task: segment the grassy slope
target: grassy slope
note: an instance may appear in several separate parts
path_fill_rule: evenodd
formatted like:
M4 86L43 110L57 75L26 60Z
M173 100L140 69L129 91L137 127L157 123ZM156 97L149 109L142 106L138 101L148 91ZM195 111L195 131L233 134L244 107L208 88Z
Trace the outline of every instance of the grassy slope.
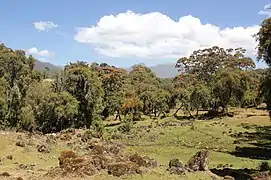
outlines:
M136 124L134 129L130 135L122 135L122 140L116 140L126 144L126 152L137 152L142 155L146 155L155 158L161 166L141 176L140 175L118 178L110 177L104 173L93 177L90 179L176 179L180 179L180 176L171 175L166 172L169 160L173 158L178 158L184 163L198 151L204 148L211 149L211 155L210 168L215 168L220 164L224 165L226 164L231 165L233 169L248 168L256 169L261 160L246 158L236 157L226 152L234 151L236 146L234 142L236 138L231 137L230 134L241 132L253 132L253 129L246 129L241 126L242 123L271 126L269 119L266 113L262 111L255 110L241 113L233 118L216 119L209 121L194 121L194 128L187 126L165 127L161 126L155 127L155 120L147 119ZM58 162L57 158L61 150L68 149L67 142L60 142L56 145L52 145L52 151L48 154L37 153L35 146L28 146L25 148L14 146L17 139L18 133L10 132L0 132L0 157L4 158L0 167L0 172L6 171L14 175L25 177L42 174L51 167L57 166ZM190 173L182 179L211 179L210 175L206 172ZM32 172L19 169L16 162L26 164L37 164ZM34 145L44 143L44 137L37 136L34 141ZM160 123L168 121L173 122L181 122L170 117L162 120L158 120ZM237 146L253 146L247 142L239 144ZM13 155L14 160L8 160L4 157L8 155ZM149 133L145 130L147 126L152 124ZM247 113L257 115L250 117L246 117ZM111 126L111 130L116 128Z

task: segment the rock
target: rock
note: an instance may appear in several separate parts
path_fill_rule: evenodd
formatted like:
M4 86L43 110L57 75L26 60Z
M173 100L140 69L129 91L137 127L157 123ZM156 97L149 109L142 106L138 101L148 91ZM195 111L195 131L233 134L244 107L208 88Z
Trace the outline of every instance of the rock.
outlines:
M129 157L129 160L132 162L136 163L138 166L143 167L157 167L157 162L155 160L148 157L147 156L143 157L142 157L136 153L136 154L133 155Z
M185 169L182 163L179 159L173 159L171 160L170 160L169 164L169 168L166 170L169 171L171 174L184 175L186 174Z
M92 163L97 170L106 169L108 167L109 159L102 155L96 155L92 157Z
M270 180L271 178L271 173L268 171L263 171L265 172L261 172L256 174L252 176L252 180Z
M60 140L65 141L70 141L72 139L71 134L70 136L67 132L66 134L64 134L60 136Z
M23 140L22 135L18 135L17 138L19 140Z
M194 171L207 171L208 169L209 158L210 152L207 150L202 150L198 152L193 157L189 159L186 165L186 167L188 170L193 172Z
M73 176L86 176L84 175L90 176L95 174L96 173L96 169L95 168L92 164L92 162L89 158L85 157L79 156L72 151L62 151L61 154L58 159L59 159L59 167L48 172L54 176L60 175L59 174L59 172L61 172L66 175L69 176L70 173Z
M10 160L14 159L13 158L13 156L12 155L8 155L6 158Z
M89 148L90 148L92 153L98 155L96 154L101 154L99 155L104 154L107 152L105 147L101 145L97 145L93 144L95 145L90 145Z
M112 174L111 175L119 177L126 174L141 174L142 172L139 168L139 167L136 163L130 162L120 162L116 163L112 163L108 165L108 174Z
M4 172L0 174L0 176L8 177L11 176L8 172Z
M18 141L18 143L17 141L15 145L21 147L25 147L25 143L21 141Z
M81 138L82 142L87 142L92 139L92 134L88 131L86 131L82 136Z
M158 136L157 135L153 135L152 137L151 135L151 141L154 142L158 139Z
M43 153L49 153L50 152L48 148L44 145L37 145L37 151Z
M115 146L110 146L108 149L109 152L116 155L119 154L120 150L120 148L114 145Z
M77 157L76 153L72 151L62 151L59 157L58 156L59 164L60 166L66 163L64 162L68 159L73 159Z
M81 135L80 133L76 135L79 139L80 138L82 137L82 133Z
M16 180L23 180L23 178L21 177L17 177Z
M27 170L33 170L35 165L30 165L20 164L19 167L20 169Z

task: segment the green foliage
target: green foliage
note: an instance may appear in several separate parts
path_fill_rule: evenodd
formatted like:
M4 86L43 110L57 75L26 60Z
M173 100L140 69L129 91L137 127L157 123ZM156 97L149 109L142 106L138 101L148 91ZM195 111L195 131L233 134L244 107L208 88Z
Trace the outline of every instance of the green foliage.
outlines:
M5 44L0 44L0 63L1 65L0 70L1 86L1 91L5 93L5 101L7 105L7 112L5 116L5 120L9 126L18 126L21 110L21 108L24 106L26 93L30 84L34 81L36 77L33 70L34 66L35 60L32 56L26 57L24 51L20 50L15 51L11 49L3 45ZM1 100L1 104L3 104L3 100ZM3 86L3 81L5 82Z
M6 115L7 113L8 108L5 94L6 90L6 82L4 78L0 78L0 124L4 124Z
M190 96L190 101L192 110L196 109L196 116L198 116L198 112L200 108L204 108L208 107L208 104L210 100L211 95L209 89L202 83L197 83L193 88L193 90Z
M268 77L264 82L265 72L252 70L255 66L251 58L245 57L245 50L241 48L234 49L226 49L215 47L195 51L190 56L178 60L176 67L180 69L181 74L173 79L160 79L148 67L141 65L135 65L130 72L104 63L99 64L95 63L89 64L80 61L66 65L64 69L52 75L47 67L43 72L37 72L33 70L35 60L32 56L27 57L23 51L10 49L1 44L0 49L0 90L0 124L30 130L40 130L44 132L53 132L72 127L78 128L82 127L93 128L99 137L103 135L104 126L102 121L116 114L116 119L126 118L123 124L124 131L130 131L133 121L141 120L142 114L153 117L165 117L179 104L179 108L174 114L181 110L193 117L194 111L198 117L200 110L217 110L220 105L227 115L228 106L246 106L259 104L261 96L265 101L271 107L269 100L270 94Z
M118 130L122 132L130 132L133 128L134 125L133 116L134 115L130 114L126 116L126 118L119 127Z
M44 132L60 131L60 130L74 126L76 122L75 123L74 118L78 113L78 101L67 92L64 92L56 93L53 92L45 95L43 100L38 105L36 118L39 129Z
M271 169L271 168L268 162L264 161L266 162L262 162L259 166L259 169L261 172L266 171L270 171Z
M261 59L265 61L270 68L271 65L271 18L267 18L262 22L261 27L259 31L256 36L258 43L258 57L259 61ZM265 101L267 105L267 109L269 110L270 114L270 119L271 117L271 92L271 84L270 80L271 72L269 68L268 73L261 86L261 91Z
M267 105L267 108L270 112L271 110L271 72L270 68L267 72L267 73L261 85L261 95L264 99L264 101Z
M228 114L228 106L231 102L235 105L242 104L244 99L245 94L248 89L254 91L255 87L248 88L249 75L246 73L255 67L255 65L251 58L245 57L245 50L241 48L233 49L225 49L214 46L215 47L194 51L190 57L179 58L176 67L182 71L181 75L175 79L175 86L179 94L177 97L187 111L195 109L198 113L199 108L209 109L208 108L212 107L212 110L218 111L218 106L222 107L225 114Z
M67 91L71 93L75 97L79 103L78 115L76 118L78 127L86 125L87 128L90 128L94 116L100 116L102 109L102 98L104 94L101 81L100 80L97 73L90 68L87 63L81 62L73 63L66 66L65 69L66 80L65 84Z
M19 128L21 128L25 130L32 131L36 128L36 122L35 113L31 106L27 105L28 106L22 107L21 111L22 111L20 115L20 119Z
M259 44L258 45L258 58L259 60L262 59L270 66L271 64L271 18L267 18L262 22L261 27L259 31L256 36L257 40Z
M76 122L74 118L78 113L78 101L69 93L65 91L57 92L53 92L51 88L51 83L53 82L47 81L33 83L29 88L27 92L26 101L26 105L22 109L22 113L20 123L21 128L28 129L30 127L36 128L44 132L52 132L59 131L63 129L75 126Z

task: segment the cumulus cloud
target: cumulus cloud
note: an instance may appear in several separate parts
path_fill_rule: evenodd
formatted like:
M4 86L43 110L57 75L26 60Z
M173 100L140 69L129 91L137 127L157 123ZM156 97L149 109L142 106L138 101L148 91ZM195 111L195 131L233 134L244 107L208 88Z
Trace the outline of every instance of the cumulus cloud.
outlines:
M176 21L161 13L157 12L153 12L145 14L138 14L128 10L126 13L122 13L115 15L103 16L96 25L89 27L85 27L77 28L77 33L74 38L77 41L81 43L88 43L94 45L96 51L100 54L112 57L130 57L153 58L177 58L188 55L195 50L210 47L215 45L226 48L244 47L247 51L248 55L254 55L256 46L255 39L251 36L259 30L259 26L221 28L215 25L202 23L199 18L190 15L181 17Z
M265 15L270 17L271 15L271 4L268 4L264 6L263 10L259 11L260 16L261 15Z
M38 30L43 31L54 28L57 28L58 26L59 25L52 23L54 22L49 21L45 22L47 21L38 21L40 22L35 22L33 23L34 27Z
M45 57L53 56L54 54L54 53L47 50L39 50L35 47L33 47L31 48L26 51L28 55L29 54L34 55L34 56Z

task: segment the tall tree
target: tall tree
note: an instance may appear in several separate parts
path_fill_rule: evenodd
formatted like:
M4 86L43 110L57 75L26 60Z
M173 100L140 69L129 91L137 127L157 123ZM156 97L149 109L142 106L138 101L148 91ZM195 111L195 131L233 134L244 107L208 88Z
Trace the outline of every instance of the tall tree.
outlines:
M94 120L100 120L100 114L102 110L102 98L104 93L103 90L101 81L98 76L97 72L93 71L87 63L83 62L75 62L77 63L72 63L66 66L65 67L66 83L66 87L67 91L73 95L79 102L79 107L78 111L79 111L77 118L77 123L78 127L86 125L87 128L89 128Z
M33 72L35 60L32 56L26 57L25 52L21 50L14 50L7 48L4 44L0 44L0 65L1 63L0 72L0 78L4 78L6 82L5 85L6 100L7 106L7 111L6 118L10 126L15 126L18 124L22 106L25 104L24 100L29 86L34 78L34 70Z
M270 69L271 65L271 18L267 18L262 22L261 27L259 31L256 36L256 38L258 42L258 57L259 61L261 59L266 62ZM266 105L267 103L267 108L269 111L270 117L271 119L271 90L270 75L271 71L269 70L265 80L263 82L261 88L262 86L262 94L264 94Z

